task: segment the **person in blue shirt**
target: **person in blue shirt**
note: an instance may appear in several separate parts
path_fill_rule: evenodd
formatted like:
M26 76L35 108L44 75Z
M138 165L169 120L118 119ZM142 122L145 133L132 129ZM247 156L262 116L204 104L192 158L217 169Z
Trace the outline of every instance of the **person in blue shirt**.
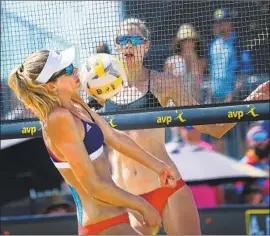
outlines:
M239 92L243 87L243 80L238 75L248 74L252 73L253 69L251 62L251 55L249 51L243 49L239 43L238 37L236 33L233 28L233 25L231 21L232 17L230 11L226 8L215 10L214 17L214 27L213 31L215 36L213 40L210 44L209 50L210 68L211 82L212 92L216 102L230 102L236 97L240 100L239 94L237 96L236 92Z

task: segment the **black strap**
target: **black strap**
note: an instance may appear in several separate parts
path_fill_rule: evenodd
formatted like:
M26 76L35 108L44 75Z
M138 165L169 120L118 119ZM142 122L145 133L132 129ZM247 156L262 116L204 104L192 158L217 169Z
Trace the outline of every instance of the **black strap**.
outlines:
M90 112L83 106L82 106L90 116L93 121L94 123L95 121Z
M148 70L148 90L150 93L151 84L151 80L150 75L151 77L151 72L152 71Z

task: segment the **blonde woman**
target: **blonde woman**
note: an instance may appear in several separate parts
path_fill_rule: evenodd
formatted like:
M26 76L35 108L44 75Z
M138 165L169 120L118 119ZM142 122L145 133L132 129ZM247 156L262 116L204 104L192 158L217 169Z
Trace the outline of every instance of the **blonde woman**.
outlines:
M75 54L74 47L61 52L50 50L43 50L30 54L21 66L15 68L11 73L8 80L8 84L25 106L31 109L41 122L44 141L53 162L69 186L73 195L77 209L78 222L80 235L106 234L137 234L130 226L126 208L135 210L143 216L143 222L152 227L159 226L161 220L157 211L146 201L142 198L131 194L117 187L112 180L103 150L103 141L122 154L131 158L154 171L160 178L161 186L175 187L174 173L168 166L141 148L128 136L124 133L113 129L98 115L89 108L76 93L80 87L80 82L77 75L78 71L73 65Z
M177 184L175 188L163 188L157 180L157 174L119 152L115 149L110 155L113 178L116 184L130 193L142 196L158 209L162 217L165 230L167 234L185 235L196 234L200 234L200 223L198 213L191 191L185 183L179 171L167 153L165 146L165 129L158 129L135 130L127 132L137 143L150 153L158 157L172 168L176 174ZM177 77L167 72L163 73L149 70L143 66L144 57L150 46L150 33L144 22L132 18L124 21L119 28L117 37L115 41L120 58L122 59L127 70L128 80L121 92L112 99L106 101L99 101L99 103L104 105L104 111L147 109L154 107L165 107L171 99L176 106L185 106L198 104L193 97L186 92L184 88L185 80L181 77ZM204 125L194 127L199 131L209 134L215 137L220 137L233 127L236 124L223 124L221 125ZM151 233L152 229L145 227L138 222L139 216L133 213L130 217L132 226L136 229L145 234ZM261 85L248 99L260 98L269 96L269 84Z

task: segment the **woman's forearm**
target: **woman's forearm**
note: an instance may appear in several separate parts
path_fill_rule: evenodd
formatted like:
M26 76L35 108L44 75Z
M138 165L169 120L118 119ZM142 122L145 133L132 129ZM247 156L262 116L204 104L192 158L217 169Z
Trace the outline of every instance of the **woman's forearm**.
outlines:
M212 136L216 138L220 138L235 126L238 123L229 123L227 124L219 124L199 125L194 125L194 129L195 128L202 133L204 133ZM189 92L187 92L182 86L181 88L180 95L184 96L185 97L184 102L185 100L184 104L182 103L183 97L179 96L181 98L179 99L175 99L177 98L172 99L175 101L176 106L184 106L199 105L199 103L191 96Z

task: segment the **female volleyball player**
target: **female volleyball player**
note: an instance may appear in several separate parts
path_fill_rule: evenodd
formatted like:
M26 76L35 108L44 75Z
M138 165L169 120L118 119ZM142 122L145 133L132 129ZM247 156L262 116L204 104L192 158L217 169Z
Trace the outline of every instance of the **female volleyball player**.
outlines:
M160 225L161 219L155 208L142 198L131 194L116 186L112 180L103 150L103 141L124 155L130 157L159 174L162 186L175 187L174 174L170 167L146 152L124 133L113 129L100 117L90 109L86 109L87 105L82 105L82 100L77 100L76 92L80 86L77 69L73 67L75 51L71 48L60 53L50 50L44 50L33 53L27 57L22 66L16 68L12 71L8 80L8 84L25 106L31 109L41 121L44 141L53 162L69 185L76 203L80 235L105 234L133 234L137 233L130 226L126 208L135 210L143 215L145 224L153 227Z
M146 168L140 164L128 158L122 153L115 151L110 155L113 173L113 178L116 184L131 193L142 196L158 209L163 219L163 224L167 234L185 235L194 234L200 234L200 223L198 213L190 190L184 182L179 171L167 153L165 147L165 129L148 129L144 130L136 130L128 132L129 136L145 149L172 167L177 174L177 186L174 188L162 188L157 180L156 173ZM128 82L124 88L111 100L107 100L104 106L104 110L109 111L132 109L139 109L151 107L165 107L170 99L177 106L194 105L198 103L184 90L184 81L180 78L167 73L160 73L155 71L151 71L143 67L143 59L150 46L149 36L149 32L144 23L137 19L127 19L121 24L116 40L116 44L120 57L123 61L128 74ZM209 134L215 137L220 137L233 127L236 124L226 124L222 125L206 125L196 126L195 128L202 132ZM269 96L269 83L261 86L248 98L253 99L257 97ZM131 223L133 227L146 234L149 233L147 228L140 225L136 218L138 218L136 214L131 214ZM98 101L102 104L105 101Z

